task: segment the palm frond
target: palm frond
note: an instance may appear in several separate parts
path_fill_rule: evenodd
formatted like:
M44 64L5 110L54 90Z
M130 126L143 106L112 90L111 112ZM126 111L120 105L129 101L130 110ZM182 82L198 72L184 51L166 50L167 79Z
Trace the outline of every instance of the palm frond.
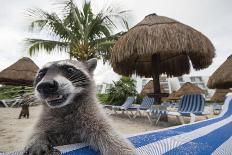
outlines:
M82 22L83 22L82 20L82 16L80 11L76 5L74 4L72 0L69 0L65 2L65 6L63 11L65 15L64 24L65 25L69 27L70 27L71 31L73 31L75 35L79 38L84 34L80 33L84 31L83 29Z
M29 52L30 56L34 55L37 52L41 50L45 50L46 52L50 53L55 50L58 51L64 51L69 52L69 43L67 42L63 42L50 40L38 39L26 39L25 41L27 46L28 44L29 48Z
M44 30L48 30L52 32L58 36L62 39L66 40L70 40L75 39L74 35L73 35L72 31L71 31L67 28L59 17L56 13L49 13L41 9L30 9L28 11L31 17L35 19L31 22L30 27L33 31L33 29Z

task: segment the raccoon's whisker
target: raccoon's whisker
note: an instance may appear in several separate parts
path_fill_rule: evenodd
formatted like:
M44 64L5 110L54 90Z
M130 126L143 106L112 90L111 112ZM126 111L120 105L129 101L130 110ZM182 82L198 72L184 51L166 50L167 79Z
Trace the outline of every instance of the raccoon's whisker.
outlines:
M76 82L72 84L78 85L76 84L86 84L88 82Z
M86 78L78 78L71 81L80 80L86 80Z
M75 77L75 79L87 79L84 77Z
M76 79L80 80L81 79L86 79L86 77L82 76L81 77L75 76L71 77L73 78L67 78L71 81L76 80Z
M83 78L87 78L84 76L75 76L76 79Z
M71 78L77 75L74 74L68 77Z
M73 82L73 84L84 83L86 83L86 81L77 81Z
M77 82L82 81L86 81L86 79L79 79L71 81L72 82Z
M78 82L73 82L76 83L86 83L86 81L76 81Z
M86 83L88 81L77 81L73 82L73 84L82 83Z
M80 75L74 74L74 75L67 77L70 79L76 78L75 79L84 75Z
M71 77L68 77L69 80L76 79L76 76L75 75Z

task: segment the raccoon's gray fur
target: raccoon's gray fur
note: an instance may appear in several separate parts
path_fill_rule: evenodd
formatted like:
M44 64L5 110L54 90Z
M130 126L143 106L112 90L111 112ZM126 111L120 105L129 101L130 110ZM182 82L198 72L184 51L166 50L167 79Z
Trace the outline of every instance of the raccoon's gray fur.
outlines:
M31 137L25 150L25 154L30 155L50 154L53 151L52 146L57 146L82 142L86 143L96 150L99 150L102 155L132 155L136 154L134 148L127 140L123 138L117 133L115 131L107 120L102 110L97 103L95 88L95 84L93 78L93 72L97 64L97 59L91 59L91 60L84 62L69 60L58 61L46 64L38 73L35 82L35 94L40 100L44 102L43 111Z

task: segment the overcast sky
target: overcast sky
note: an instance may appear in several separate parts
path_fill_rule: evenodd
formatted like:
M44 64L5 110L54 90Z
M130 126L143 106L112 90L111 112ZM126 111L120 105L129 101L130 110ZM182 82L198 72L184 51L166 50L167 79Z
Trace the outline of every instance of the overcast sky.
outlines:
M199 71L192 71L190 75L198 75L209 76L221 65L232 52L232 8L231 10L232 0L141 0L110 0L113 4L120 7L125 10L131 10L132 19L129 20L131 27L140 21L147 15L151 13L155 13L175 19L192 27L198 30L207 36L213 43L216 49L216 57L213 61L213 64L207 69ZM41 0L37 1L33 0L0 0L0 54L0 71L24 56L28 56L23 40L29 36L36 37L28 31L29 18L26 15L26 9L36 7L48 10L56 11L57 7L54 4L55 0ZM95 73L96 79L98 83L104 81L109 82L113 79L117 79L117 76L108 65L104 65L100 62ZM43 52L42 52L37 55L32 57L36 64L40 67L47 62L55 60L59 60L68 58L67 54L56 53L49 55ZM105 3L110 3L106 0L95 0L94 2L95 6L99 7Z

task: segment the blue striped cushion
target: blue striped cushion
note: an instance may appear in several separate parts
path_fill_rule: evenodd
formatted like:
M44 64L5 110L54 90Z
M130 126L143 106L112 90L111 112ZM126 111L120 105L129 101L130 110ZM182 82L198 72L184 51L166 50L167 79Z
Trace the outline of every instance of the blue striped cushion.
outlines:
M139 108L140 109L149 109L154 103L154 99L155 98L151 97L146 96L146 98L145 96Z
M142 110L146 110L150 108L152 107L150 106L152 106L154 102L154 98L151 98L147 96L145 97L144 97L142 102L140 106L132 106L127 109L132 110L138 110L136 109Z
M200 94L187 94L189 95L184 95L181 99L180 104L178 110L180 113L184 114L191 113L198 114L198 115L202 114L202 113L204 109L205 100L203 96Z
M129 96L131 97L127 97L127 98L123 105L119 106L113 106L113 109L127 109L132 106L133 102L135 101L135 97Z
M149 109L146 111L154 114L163 114L161 115L167 114L167 111L166 110L154 109Z
M135 100L135 97L128 97L122 106L122 107L127 108L131 106Z

